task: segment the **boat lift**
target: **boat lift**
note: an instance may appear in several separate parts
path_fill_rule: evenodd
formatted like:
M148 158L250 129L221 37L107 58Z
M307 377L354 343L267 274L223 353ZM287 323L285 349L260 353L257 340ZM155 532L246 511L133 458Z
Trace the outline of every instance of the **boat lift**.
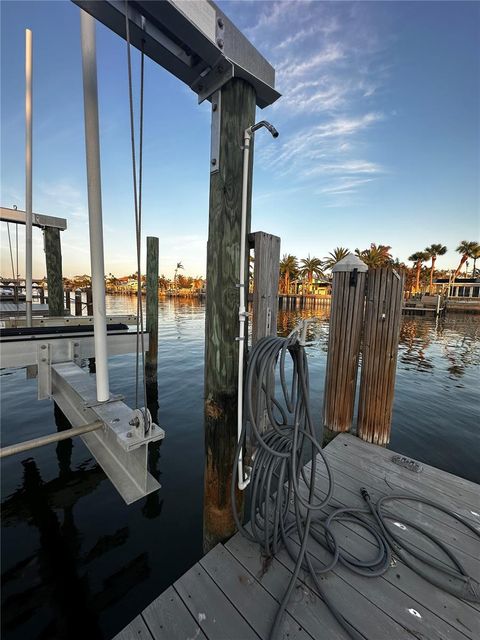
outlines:
M106 324L105 295L96 59L95 18L101 22L188 85L198 96L198 101L210 100L212 104L211 174L218 171L220 147L221 88L234 77L242 78L254 87L257 106L262 108L273 103L281 95L275 90L275 70L211 0L165 0L158 2L143 0L71 0L80 7L89 220L94 329L93 336L89 327L35 327L28 313L23 334L0 336L2 367L38 367L38 399L53 399L73 425L72 435L79 435L128 505L160 487L147 470L148 445L165 437L164 430L152 423L147 408L132 410L121 398L110 394L107 357L113 355L135 351L138 346L138 333L125 331L126 327ZM27 200L26 223L29 233L35 220L32 210L31 124L32 34L27 30L27 113L26 184ZM64 438L65 432L0 449L0 456L9 455ZM81 367L82 358L96 357L96 377L87 374ZM31 290L31 241L27 251L27 292ZM148 335L144 335L143 349L148 349Z

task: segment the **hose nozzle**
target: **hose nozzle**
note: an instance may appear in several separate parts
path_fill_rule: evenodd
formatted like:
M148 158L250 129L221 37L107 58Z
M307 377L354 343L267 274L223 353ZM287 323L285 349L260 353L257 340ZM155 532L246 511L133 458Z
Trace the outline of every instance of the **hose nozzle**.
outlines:
M270 132L273 137L273 138L277 138L279 135L278 131L275 128L272 124L267 121L263 120L255 124L250 128L251 133L253 133L259 129L263 127L264 127Z

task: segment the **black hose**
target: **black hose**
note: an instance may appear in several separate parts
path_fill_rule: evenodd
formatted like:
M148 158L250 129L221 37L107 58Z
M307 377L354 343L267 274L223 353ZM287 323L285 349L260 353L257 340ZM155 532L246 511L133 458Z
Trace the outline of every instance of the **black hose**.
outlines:
M232 508L237 527L246 538L259 544L267 557L272 557L282 548L286 549L294 564L293 572L279 607L269 636L271 640L278 637L283 618L300 570L307 570L321 598L348 635L355 640L363 638L324 591L319 578L340 563L356 574L371 577L382 576L392 564L392 552L408 566L434 585L464 600L480 603L480 586L443 542L421 527L384 510L386 502L409 501L427 505L441 511L461 523L480 538L479 531L465 519L433 501L408 495L386 495L373 504L366 489L360 489L367 508L331 508L334 483L333 474L321 446L323 433L316 433L310 410L308 366L305 350L299 342L299 332L293 332L287 338L269 337L259 340L250 352L245 379L244 398L244 423L235 458L233 478L237 477L238 458L248 435L255 450L252 456L250 476L250 527L244 527L236 506L234 481L232 484ZM358 560L340 546L335 536L334 523L353 522L367 530L377 547L374 557L364 561ZM405 541L389 527L388 520L400 520L422 534L442 552L444 560L440 562ZM332 558L327 566L321 566L308 547L314 540L331 553ZM317 465L324 465L327 476L327 486L317 487ZM262 431L260 421L266 411L268 427ZM312 465L307 473L304 466L310 459ZM298 545L293 539L298 536ZM329 515L324 511L330 507Z

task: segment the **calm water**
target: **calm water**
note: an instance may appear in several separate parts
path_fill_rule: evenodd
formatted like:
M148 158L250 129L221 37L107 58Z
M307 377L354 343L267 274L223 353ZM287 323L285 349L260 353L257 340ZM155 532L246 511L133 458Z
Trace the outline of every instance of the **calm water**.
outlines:
M160 306L159 422L166 431L166 440L152 449L151 469L162 484L162 490L127 508L79 439L45 447L34 452L5 459L2 466L2 635L7 640L110 638L200 557L202 552L203 425L202 420L204 306L196 300L166 300ZM480 322L478 317L451 315L444 320L404 317L402 327L391 443L391 449L480 483L479 450L479 420ZM50 433L56 428L52 402L36 400L36 380L25 380L25 370L2 370L0 379L2 390L2 445ZM329 322L325 318L311 328L309 338L315 343L308 347L314 415L320 419ZM134 404L134 354L110 359L111 391L125 395L126 402ZM135 312L135 298L111 297L108 302L110 313ZM312 312L280 312L279 327L282 334L290 330L300 314L308 317Z

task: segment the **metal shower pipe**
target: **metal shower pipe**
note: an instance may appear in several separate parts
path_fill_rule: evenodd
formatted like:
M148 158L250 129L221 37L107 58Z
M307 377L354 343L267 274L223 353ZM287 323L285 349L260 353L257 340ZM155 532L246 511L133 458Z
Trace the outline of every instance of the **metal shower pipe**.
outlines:
M268 122L263 120L247 128L244 132L243 143L243 167L241 221L240 252L239 287L239 339L238 376L237 399L237 442L241 437L243 422L243 384L245 341L245 324L247 316L245 289L246 234L247 207L249 180L250 142L257 130L263 127L267 129L275 139L279 136L278 131ZM249 483L250 478L244 476L243 457L242 449L240 448L238 463L238 488L243 491Z

